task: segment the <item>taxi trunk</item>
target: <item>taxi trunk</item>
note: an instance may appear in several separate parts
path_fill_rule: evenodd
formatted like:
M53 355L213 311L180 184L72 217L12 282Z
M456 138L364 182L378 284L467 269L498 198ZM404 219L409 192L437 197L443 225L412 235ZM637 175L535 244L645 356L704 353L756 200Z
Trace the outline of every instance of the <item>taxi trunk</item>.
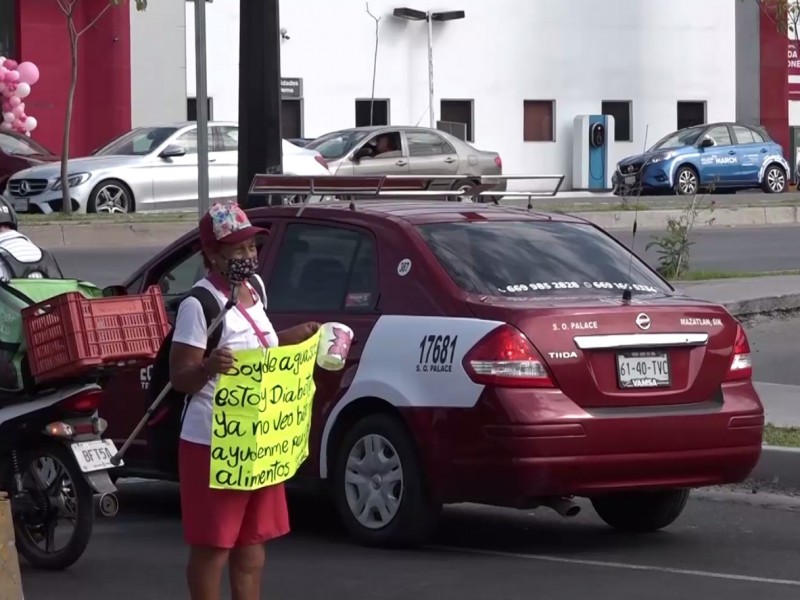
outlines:
M553 387L559 388L578 405L587 409L612 407L685 405L707 402L719 389L722 382L750 377L749 350L741 325L722 307L667 297L629 302L607 298L591 300L553 302L473 296L468 299L468 306L476 317L503 321L516 328L530 340L546 370Z

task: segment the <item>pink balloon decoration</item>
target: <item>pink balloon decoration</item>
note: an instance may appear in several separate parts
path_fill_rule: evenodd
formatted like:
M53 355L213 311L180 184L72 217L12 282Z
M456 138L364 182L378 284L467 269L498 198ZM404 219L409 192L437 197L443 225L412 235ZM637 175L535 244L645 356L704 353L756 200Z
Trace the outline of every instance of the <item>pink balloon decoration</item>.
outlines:
M19 119L24 113L24 107L17 105L17 107L16 105L12 111L12 113Z
M15 94L18 87L18 83L7 83L6 86L6 91L7 95L12 96Z
M11 98L10 97L9 101L12 107L18 107L22 102L22 100L15 96Z
M11 70L15 70L19 66L18 62L11 59L6 59L6 60L3 65L6 69Z
M39 79L40 75L38 67L33 62L26 61L19 64L16 69L19 74L19 82L31 85L35 84Z
M20 75L18 71L14 70L9 70L5 77L6 82L7 81L15 82L19 81Z
M7 123L13 123L16 118L14 114L11 112L4 112L3 115L3 121Z
M27 83L22 82L17 84L15 94L17 96L20 98L25 98L30 95L31 91L31 86Z
M27 117L25 124L27 131L30 132L34 131L38 126L38 120L34 117L30 116L32 117Z
M0 106L3 110L3 112L11 112L13 108L13 107L9 101L5 101Z
M0 124L0 129L9 130L13 129L13 127L12 123L8 122L2 122L4 123Z

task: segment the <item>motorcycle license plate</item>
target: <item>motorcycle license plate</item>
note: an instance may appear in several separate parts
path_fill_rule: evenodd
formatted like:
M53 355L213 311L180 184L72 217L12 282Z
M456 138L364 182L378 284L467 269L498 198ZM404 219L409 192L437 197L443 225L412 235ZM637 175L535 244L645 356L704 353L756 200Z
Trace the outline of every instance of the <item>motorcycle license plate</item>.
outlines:
M117 450L115 445L112 440L106 439L83 442L76 442L71 445L71 449L82 472L86 473L91 472L116 468L111 462L112 457L116 454Z

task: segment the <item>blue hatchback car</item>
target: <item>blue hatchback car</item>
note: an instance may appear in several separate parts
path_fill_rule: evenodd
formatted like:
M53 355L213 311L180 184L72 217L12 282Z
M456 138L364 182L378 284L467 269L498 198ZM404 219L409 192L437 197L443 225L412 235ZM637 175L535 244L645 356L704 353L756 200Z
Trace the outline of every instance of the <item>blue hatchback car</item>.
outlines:
M644 193L673 192L680 195L692 195L704 190L734 191L761 187L765 193L780 193L785 191L790 171L781 146L772 140L764 129L734 123L712 123L685 128L663 138L645 153L628 157L620 161L612 178L615 194L626 195L640 191Z

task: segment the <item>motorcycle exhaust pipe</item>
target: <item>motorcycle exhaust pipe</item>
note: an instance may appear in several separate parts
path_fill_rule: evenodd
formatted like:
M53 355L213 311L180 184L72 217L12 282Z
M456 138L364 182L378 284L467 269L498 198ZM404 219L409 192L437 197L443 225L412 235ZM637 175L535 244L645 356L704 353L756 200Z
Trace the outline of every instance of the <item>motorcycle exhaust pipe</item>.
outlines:
M119 511L119 501L115 494L111 493L106 493L101 496L99 500L98 505L101 515L108 518L111 518L117 515Z
M577 515L581 512L581 507L570 500L565 498L556 498L549 501L545 504L554 510L563 517L573 517Z

